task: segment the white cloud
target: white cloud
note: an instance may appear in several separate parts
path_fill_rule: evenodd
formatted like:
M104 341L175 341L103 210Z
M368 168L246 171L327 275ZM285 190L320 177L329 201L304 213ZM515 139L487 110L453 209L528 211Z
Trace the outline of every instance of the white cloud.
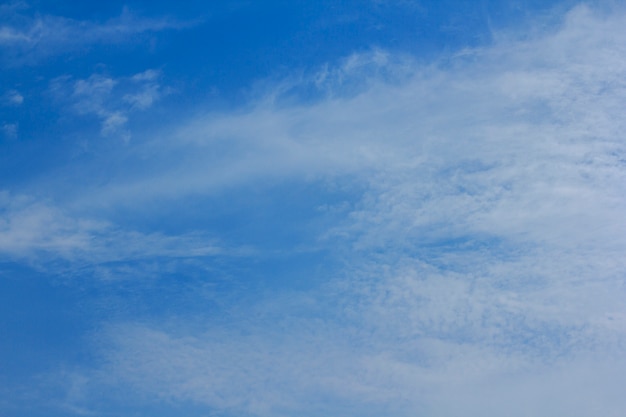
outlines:
M114 323L100 335L107 343L99 370L88 372L94 396L102 386L123 386L152 399L200 404L220 410L257 415L356 415L581 416L614 415L626 405L617 388L624 385L626 326L624 275L626 268L626 174L623 109L626 102L626 13L602 14L582 5L569 12L559 28L524 39L501 37L494 45L472 50L427 67L401 59L401 69L396 72L392 56L352 57L337 71L326 69L310 83L336 87L293 105L308 90L282 86L245 112L196 116L175 134L136 146L155 155L177 155L175 162L163 157L146 171L117 177L125 179L83 195L81 204L141 205L156 198L173 201L185 196L262 182L333 180L358 182L366 191L341 224L319 235L346 263L319 291L304 296L275 292L253 304L231 309L225 322L203 316L199 327L173 318L168 325L157 323ZM392 69L361 72L363 61ZM107 81L92 82L94 91L107 91ZM296 302L285 305L282 297L294 297Z
M19 127L17 123L3 123L2 128L2 133L3 131L5 137L9 139L17 139L18 135L18 127Z
M19 91L15 90L9 90L9 91L5 93L4 98L5 104L12 106L19 106L23 104L24 98L20 93Z
M100 134L104 136L120 135L124 139L130 139L130 133L126 126L131 113L146 110L162 97L166 92L159 82L160 72L156 70L148 70L141 73L126 77L113 78L102 74L92 74L89 78L76 80L66 76L54 79L50 84L50 91L56 100L68 107L72 112L82 115L95 115L101 122Z
M26 34L19 32L11 28L7 27L0 27L0 40L3 44L7 44L17 42L26 42L30 39Z
M117 132L121 131L127 122L128 118L120 112L112 112L104 115L104 119L102 123L102 127L101 131L102 135L107 136ZM124 134L125 139L129 139L129 134L125 131Z
M123 97L124 101L130 104L132 109L144 110L152 106L153 103L160 98L161 93L160 93L158 84L151 83L145 87L142 91L134 94L128 94Z
M491 47L473 50L430 66L419 65L405 57L399 59L379 51L367 55L350 57L337 70L324 69L299 88L291 81L264 96L251 109L232 114L210 113L190 118L177 133L146 144L146 148L158 147L181 155L180 164L159 166L158 173L146 172L145 179L138 175L102 191L111 198L127 199L204 192L256 180L260 177L311 177L356 174L387 194L394 192L392 182L404 176L418 175L425 179L409 191L415 196L444 188L452 193L466 186L465 197L477 210L480 205L497 204L498 192L532 205L544 197L538 187L543 183L543 192L557 192L562 199L579 198L568 194L568 188L603 195L606 199L620 196L614 187L622 177L619 155L623 145L615 139L624 126L619 114L624 92L623 78L621 14L610 17L595 16L585 8L573 9L560 31L524 41L504 40ZM311 85L318 86L321 93L307 98ZM584 25L604 28L581 33ZM293 105L302 94L309 103ZM596 189L599 184L612 190ZM558 198L553 194L545 204ZM561 168L569 170L567 179Z
M96 271L100 275L110 275L107 271L107 263L128 262L151 259L159 257L163 260L225 255L225 251L213 239L199 233L174 236L169 236L158 233L143 233L136 231L122 229L108 222L95 220L77 216L50 203L25 196L16 196L3 191L0 195L0 210L3 214L0 224L0 257L9 260L26 262L36 267L61 262L66 264L65 273L69 273L78 268ZM229 255L244 254L239 249L231 249L226 251Z
M94 44L127 42L132 41L142 34L156 32L169 29L179 29L189 25L167 18L145 18L137 16L125 8L119 16L104 22L82 21L51 15L41 15L31 16L20 12L28 8L14 8L0 12L0 49L4 49L8 54L9 59L4 60L6 65L20 65L26 63L34 63L49 56L61 54Z

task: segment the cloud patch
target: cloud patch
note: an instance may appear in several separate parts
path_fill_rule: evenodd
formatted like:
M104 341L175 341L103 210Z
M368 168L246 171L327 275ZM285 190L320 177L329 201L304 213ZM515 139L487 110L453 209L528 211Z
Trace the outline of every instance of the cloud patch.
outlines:
M100 121L100 134L106 137L117 136L129 141L131 133L127 126L130 115L135 112L146 110L168 93L168 89L163 87L160 82L160 72L156 70L148 70L128 77L115 78L102 74L92 74L89 78L76 80L67 76L59 77L51 81L49 91L56 100L74 113L80 115L97 117Z
M95 44L112 44L131 41L144 34L157 32L170 29L179 29L189 25L169 18L148 18L140 17L125 8L119 16L103 22L83 21L52 15L32 15L27 13L28 7L11 7L0 10L0 49L3 53L3 64L10 66L29 64L36 64L45 58L74 51Z
M216 256L226 254L215 240L199 233L186 235L170 236L158 233L144 233L119 228L109 222L76 216L51 203L22 195L14 195L4 191L0 196L0 210L2 217L0 224L0 257L6 260L23 262L35 267L71 275L77 270L99 271L100 274L111 275L106 272L109 265L154 259L184 259ZM236 254L237 250L228 251L230 255Z

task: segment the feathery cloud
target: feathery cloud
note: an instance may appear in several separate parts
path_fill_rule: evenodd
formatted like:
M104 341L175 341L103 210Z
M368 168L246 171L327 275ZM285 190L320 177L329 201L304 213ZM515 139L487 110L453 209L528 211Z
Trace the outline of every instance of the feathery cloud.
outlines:
M250 185L296 181L345 182L365 190L340 223L311 237L333 249L344 263L318 290L304 294L277 290L248 305L230 306L228 323L204 318L199 326L181 320L109 324L100 336L108 343L98 370L87 370L95 396L100 386L126 386L148 398L201 405L224 412L258 415L348 415L537 415L616 415L626 404L615 388L623 385L626 311L623 306L626 241L626 177L623 107L626 102L626 14L604 14L581 5L571 10L558 28L523 39L502 36L494 45L468 50L430 67L407 61L396 71L392 55L354 56L338 70L324 69L311 80L313 85L340 85L312 98L308 88L281 87L243 112L194 116L174 135L137 145L180 156L176 161L156 165L97 190L99 201L114 205L167 201ZM362 61L383 69L363 74ZM97 197L86 194L84 204Z

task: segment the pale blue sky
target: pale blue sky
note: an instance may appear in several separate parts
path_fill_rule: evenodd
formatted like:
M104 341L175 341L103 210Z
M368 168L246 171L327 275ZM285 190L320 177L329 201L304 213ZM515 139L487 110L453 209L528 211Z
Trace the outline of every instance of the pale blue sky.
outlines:
M0 415L13 416L432 417L623 416L626 376L626 155L626 9L617 2L531 1L319 1L126 2L18 1L0 5Z

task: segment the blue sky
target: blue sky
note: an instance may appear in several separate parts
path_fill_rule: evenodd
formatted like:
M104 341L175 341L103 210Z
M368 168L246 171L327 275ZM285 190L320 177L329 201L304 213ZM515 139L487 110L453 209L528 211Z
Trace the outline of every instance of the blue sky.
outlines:
M622 416L626 403L622 392L626 377L626 139L626 8L613 1L319 1L123 2L19 1L0 4L0 414L10 416L355 416L415 417Z

